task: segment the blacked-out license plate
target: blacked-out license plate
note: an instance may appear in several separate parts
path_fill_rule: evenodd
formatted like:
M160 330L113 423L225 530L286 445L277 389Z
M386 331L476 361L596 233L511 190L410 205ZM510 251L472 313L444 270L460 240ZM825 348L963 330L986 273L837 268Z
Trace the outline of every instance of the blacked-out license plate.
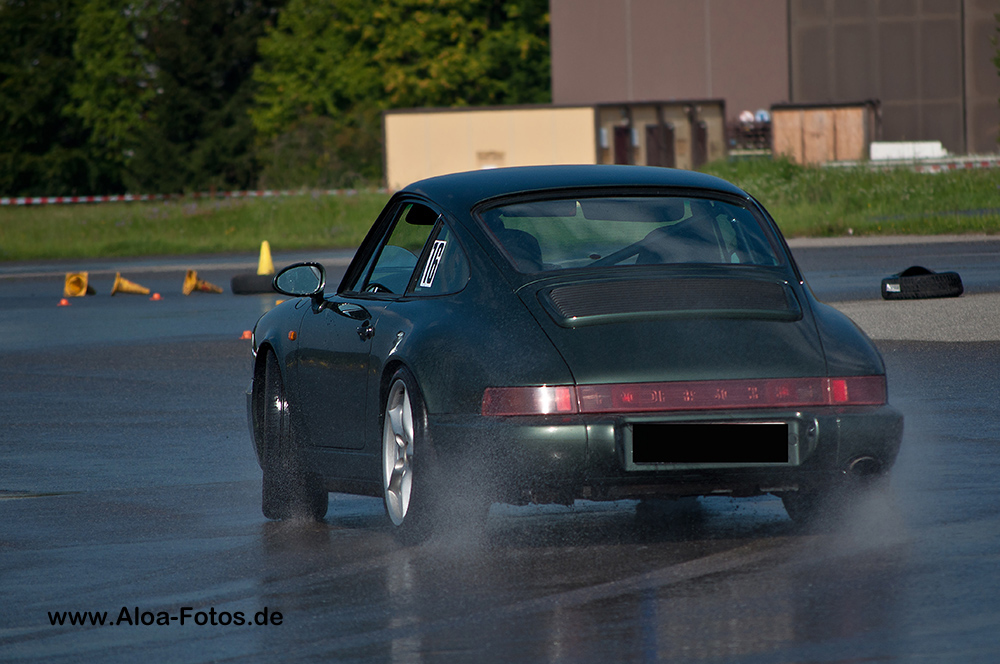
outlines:
M725 463L788 463L788 423L632 423L632 462L636 464Z

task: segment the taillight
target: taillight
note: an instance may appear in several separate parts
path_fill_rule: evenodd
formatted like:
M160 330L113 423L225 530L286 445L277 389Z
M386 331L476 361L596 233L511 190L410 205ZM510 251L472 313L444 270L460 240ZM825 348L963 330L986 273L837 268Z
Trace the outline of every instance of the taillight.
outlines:
M566 414L578 412L575 387L569 386L539 386L537 387L490 387L485 390L482 403L482 414L492 416L519 415Z
M608 413L682 411L846 405L880 405L886 403L886 384L884 375L877 376L697 381L589 385L576 387L558 386L487 388L483 396L482 415L522 415L564 413Z
M841 404L856 405L880 405L887 402L887 389L885 375L873 376L830 378L831 390L831 403L835 405Z

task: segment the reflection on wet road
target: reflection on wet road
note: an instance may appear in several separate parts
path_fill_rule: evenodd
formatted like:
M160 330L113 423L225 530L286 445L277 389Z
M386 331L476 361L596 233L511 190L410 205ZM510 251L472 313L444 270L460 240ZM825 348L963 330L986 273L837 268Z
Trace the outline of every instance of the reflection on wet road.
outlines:
M161 338L138 329L132 342L26 345L0 355L0 660L49 662L104 661L581 662L646 661L773 663L875 661L993 662L1000 651L1000 576L996 572L1000 522L1000 416L996 407L1000 343L879 342L889 370L890 399L907 416L904 443L889 492L862 504L859 518L824 534L793 528L777 499L705 499L655 504L578 502L572 507L493 507L483 530L458 526L451 535L417 547L401 547L390 535L380 500L333 495L329 516L321 523L265 521L259 511L260 474L249 445L242 394L248 378L248 345L235 338L247 325L237 317L225 334L210 330L187 339ZM107 612L106 626L51 625L50 613ZM227 315L253 317L261 302L227 297ZM235 626L231 618L240 612L249 618L266 611L281 624ZM16 306L14 326L42 325L29 307ZM118 301L98 315L127 329ZM129 625L122 612L154 623ZM205 298L176 308L207 306Z

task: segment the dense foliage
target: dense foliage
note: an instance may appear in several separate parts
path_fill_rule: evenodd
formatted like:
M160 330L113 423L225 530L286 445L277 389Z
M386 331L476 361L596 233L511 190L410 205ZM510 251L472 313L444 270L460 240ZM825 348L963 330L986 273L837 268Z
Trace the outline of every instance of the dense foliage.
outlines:
M100 158L95 158L88 149L88 132L81 118L64 109L72 102L69 87L77 67L73 55L78 9L75 0L3 0L0 10L0 192L23 194L63 194L104 189L112 184L114 178Z
M997 23L996 30L996 34L993 38L993 43L996 49L996 54L993 61L998 71L998 75L1000 75L1000 13L996 13L995 18ZM1000 136L998 136L998 142L1000 142Z
M550 98L550 72L547 1L539 0L291 0L261 45L261 63L254 74L259 85L256 105L250 112L269 161L264 170L264 182L280 187L298 183L341 186L378 178L381 168L381 111L390 108L456 106L547 102Z
M381 112L386 108L545 102L549 99L548 1L544 0L0 0L0 195L139 192L160 193L259 186L340 186L376 183L381 179Z

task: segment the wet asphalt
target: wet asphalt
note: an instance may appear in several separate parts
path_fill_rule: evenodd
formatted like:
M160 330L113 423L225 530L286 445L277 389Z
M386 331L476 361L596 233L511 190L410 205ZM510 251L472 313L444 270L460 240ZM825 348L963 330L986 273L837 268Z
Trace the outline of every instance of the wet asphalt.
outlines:
M906 433L889 492L871 497L853 520L823 534L793 527L776 498L711 498L650 507L627 501L539 507L493 506L484 528L463 527L421 546L402 547L390 535L380 500L332 495L330 514L320 523L265 521L259 511L260 478L247 433L243 394L249 378L249 342L239 338L276 297L228 293L231 275L255 269L256 256L0 265L0 662L136 661L551 662L657 661L750 663L892 661L994 662L1000 653L1000 576L996 571L1000 524L1000 417L996 404L1000 359L996 292L1000 292L1000 241L987 238L883 244L852 240L791 243L813 292L846 311L877 341L888 367L890 399L906 416ZM887 303L877 298L880 279L914 264L961 273L968 294L953 300ZM87 268L98 293L59 308L64 273ZM184 271L192 268L227 293L180 295ZM107 295L116 271L162 296ZM314 255L275 254L275 264L311 257L343 270L350 254L331 252ZM65 611L107 615L104 626L50 623Z

